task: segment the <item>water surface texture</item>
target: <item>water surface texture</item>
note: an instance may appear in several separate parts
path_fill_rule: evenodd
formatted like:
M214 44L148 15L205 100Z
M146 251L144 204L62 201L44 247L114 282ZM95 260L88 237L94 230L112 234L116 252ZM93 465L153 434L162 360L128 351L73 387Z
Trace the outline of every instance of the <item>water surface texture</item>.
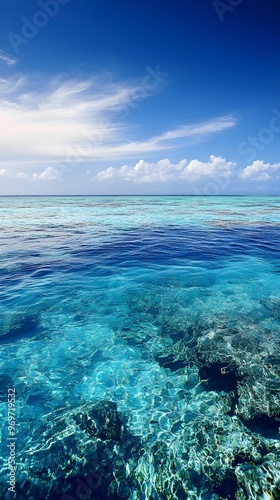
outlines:
M280 498L279 426L280 422L280 263L279 256L280 198L242 197L0 197L1 256L0 267L0 326L1 436L0 490L2 499L36 500L107 499L114 500L249 499L264 500ZM14 437L8 426L8 390L14 388L16 395L16 433ZM16 437L16 494L9 489L11 439Z

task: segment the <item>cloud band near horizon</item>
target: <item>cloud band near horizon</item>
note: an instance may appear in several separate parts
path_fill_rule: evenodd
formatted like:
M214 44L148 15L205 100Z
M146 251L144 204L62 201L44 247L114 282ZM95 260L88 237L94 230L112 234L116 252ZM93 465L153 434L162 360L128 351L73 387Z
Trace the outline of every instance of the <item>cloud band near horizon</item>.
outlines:
M110 79L104 82L103 75L84 80L66 80L59 76L44 83L37 78L32 79L26 75L0 80L1 103L0 108L0 120L6 127L1 131L0 142L1 153L0 168L8 170L22 166L21 170L25 173L31 168L52 166L56 163L62 162L73 169L75 161L70 158L76 155L77 163L101 160L105 161L139 157L144 154L176 149L195 140L205 139L235 126L237 122L236 117L230 115L206 120L198 123L190 123L138 140L136 128L128 120L122 121L119 116L121 111L128 105L140 86L126 82L114 82Z

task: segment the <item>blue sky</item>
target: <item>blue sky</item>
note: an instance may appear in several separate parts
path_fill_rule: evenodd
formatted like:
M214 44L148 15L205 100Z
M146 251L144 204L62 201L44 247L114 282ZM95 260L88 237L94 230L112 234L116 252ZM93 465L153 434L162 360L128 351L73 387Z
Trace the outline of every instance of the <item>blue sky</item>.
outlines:
M279 28L280 10L276 0L225 0L151 1L105 0L98 2L87 0L4 0L0 7L0 152L0 194L280 194L280 33Z

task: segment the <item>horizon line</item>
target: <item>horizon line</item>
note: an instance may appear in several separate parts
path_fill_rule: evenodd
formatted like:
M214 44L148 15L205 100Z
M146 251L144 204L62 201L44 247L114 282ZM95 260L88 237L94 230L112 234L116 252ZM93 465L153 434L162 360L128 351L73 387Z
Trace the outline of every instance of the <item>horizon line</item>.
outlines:
M198 197L196 198L207 197L209 198L214 197L280 197L280 194L217 194L213 195L203 194L0 194L0 198L17 197Z

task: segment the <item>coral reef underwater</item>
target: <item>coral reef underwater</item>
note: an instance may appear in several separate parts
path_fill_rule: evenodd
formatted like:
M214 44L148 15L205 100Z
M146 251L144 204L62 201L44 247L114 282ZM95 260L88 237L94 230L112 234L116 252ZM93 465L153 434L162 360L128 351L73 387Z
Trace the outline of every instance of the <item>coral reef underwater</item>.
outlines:
M66 404L43 418L32 431L19 455L17 500L34 499L65 500L84 498L95 500L101 499L120 500L203 500L234 499L275 500L280 498L279 385L280 369L280 328L269 329L266 323L267 317L279 316L279 302L274 298L264 300L260 305L264 320L253 325L245 314L231 320L224 314L194 320L193 316L184 305L183 284L171 279L162 285L151 284L149 294L146 287L126 291L123 298L128 313L113 323L116 340L139 349L143 362L156 364L167 375L142 393L141 425L112 400L86 401L79 405ZM105 359L99 351L95 355L95 361ZM140 380L136 378L132 389L136 391ZM173 301L164 292L172 290ZM11 326L17 332L18 326ZM11 498L8 493L4 498Z

